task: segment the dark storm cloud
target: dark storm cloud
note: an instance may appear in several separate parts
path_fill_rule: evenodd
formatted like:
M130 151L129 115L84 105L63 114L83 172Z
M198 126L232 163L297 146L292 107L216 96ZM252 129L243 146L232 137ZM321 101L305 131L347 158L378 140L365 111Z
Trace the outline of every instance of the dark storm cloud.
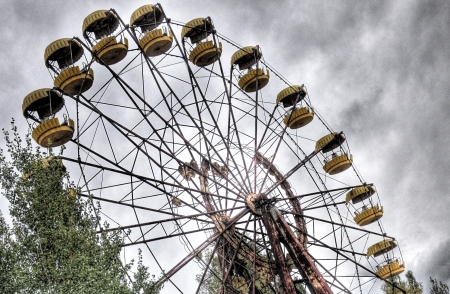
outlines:
M414 250L423 250L427 243L437 243L448 236L450 201L448 197L450 162L448 158L450 125L450 104L448 98L450 87L448 82L449 74L450 40L447 35L450 30L450 6L448 2L439 4L434 3L411 3L398 9L397 13L389 12L380 20L392 30L397 31L393 37L387 36L377 49L383 49L377 53L371 52L378 64L373 67L370 61L358 65L365 68L363 72L370 72L371 78L360 86L355 83L351 83L358 97L346 97L352 100L342 111L343 117L351 118L341 122L342 129L350 131L349 135L366 138L358 147L362 148L366 145L377 145L378 151L372 149L372 158L383 159L386 163L380 179L383 186L388 188L388 198L382 200L395 210L387 220L391 231L395 232L402 242L410 258L414 258ZM450 258L450 252L442 247L430 254L424 254L421 262L413 262L411 269L420 275L420 280L425 281L438 260L442 271ZM356 65L355 56L348 56L349 67L343 71L352 80L352 65ZM377 85L384 87L379 91L365 91L364 87L373 88ZM442 280L448 282L448 275L440 275ZM368 27L369 31L377 32L377 27ZM417 245L419 239L425 243ZM353 70L360 73L360 67Z
M427 268L426 269L429 274L432 278L436 278L441 281L447 281L447 284L450 279L450 258L448 252L450 245L450 239L447 239L445 242L441 243L437 249L433 251L432 257Z
M2 42L0 42L0 59L2 62L2 77L0 83L2 90L2 100L3 106L0 111L1 117L6 119L12 116L17 117L20 115L20 109L21 101L25 95L32 91L31 89L51 86L51 81L49 78L45 79L46 75L46 71L43 59L44 52L48 37L53 32L57 35L61 16L56 6L46 2L26 1L3 1L1 5L2 17L2 25L0 29L0 33L2 37ZM23 121L18 121L19 124Z
M416 252L425 252L428 243L439 243L448 236L450 201L448 197L450 162L448 155L450 142L450 103L448 98L450 70L450 3L445 1L387 2L378 1L337 3L329 1L268 3L258 6L248 0L236 3L233 19L239 21L246 36L253 40L260 39L267 60L290 78L296 71L307 81L313 102L320 105L322 112L335 129L344 130L357 157L358 168L365 174L371 175L385 193L380 196L387 210L385 225L400 241L408 266L424 281L438 259L445 273L445 264L450 258L450 254L444 245L434 252L425 254L420 262L414 261ZM314 77L304 75L305 66L316 63L318 68ZM382 168L375 170L371 167L371 162ZM448 282L448 276L440 274L441 279Z
M0 110L0 117L5 118L21 116L21 103L26 94L34 90L40 88L53 86L53 82L44 65L44 52L47 45L57 39L81 34L81 25L85 12L92 4L81 6L75 2L67 2L63 4L57 1L1 1L0 6L3 24L0 28L0 34L2 38L0 45L0 58L2 64L0 85L2 89L2 100L3 106ZM18 125L26 125L22 119L17 119Z

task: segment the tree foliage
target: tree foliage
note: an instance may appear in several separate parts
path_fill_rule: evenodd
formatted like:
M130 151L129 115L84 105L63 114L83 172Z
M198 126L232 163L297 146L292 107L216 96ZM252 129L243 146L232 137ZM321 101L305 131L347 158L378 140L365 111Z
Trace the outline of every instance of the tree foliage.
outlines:
M404 293L400 289L393 287L392 283L393 284L402 289L408 294L423 294L423 287L422 283L418 282L414 276L412 271L408 270L405 276L407 280L402 280L399 276L395 276L390 278L388 283L383 284L382 289L383 293L390 294L397 294Z
M440 281L438 283L437 279L432 279L430 276L431 285L431 289L430 294L449 294L449 286L445 284Z
M388 294L399 294L404 292L392 286L393 284L402 289L408 294L423 294L423 288L422 283L417 281L412 272L413 271L408 270L405 276L405 280L401 279L400 276L395 276L389 279L390 283L385 283L382 287L383 293ZM449 287L445 284L430 277L431 285L430 294L449 294Z
M121 246L126 233L116 231L108 233L97 234L95 229L99 227L99 205L95 206L90 199L83 199L78 196L76 187L70 182L68 173L60 160L50 151L43 151L39 148L33 149L29 133L22 139L12 121L12 136L4 130L7 152L0 148L0 182L3 196L10 202L9 211L13 222L9 227L0 213L0 293L155 293L159 291L144 265L140 253L136 272L130 277L133 262L124 265L120 259ZM102 227L109 227L105 222Z
M204 269L201 270L196 276L196 282L201 283L199 293L204 294L213 294L220 293L220 289L222 288L222 272L221 265L219 259L215 253L214 255L214 246L209 246L202 254L204 263L207 265L211 258L212 257L208 270L206 270L206 266L203 265ZM302 294L306 293L306 287L301 283L296 283L295 286L297 290L297 293ZM284 292L281 287L281 283L278 276L275 276L277 286L276 293L283 294ZM263 290L258 290L257 293L274 293L274 291L268 287ZM293 276L294 281L301 276ZM238 294L239 290L234 289Z
M222 284L221 279L221 268L219 259L216 255L212 256L213 254L213 247L211 246L204 251L204 257L202 256L206 264L212 258L211 262L209 265L210 270L206 270L206 268L196 275L196 281L203 284L200 285L199 293L202 294L219 293Z

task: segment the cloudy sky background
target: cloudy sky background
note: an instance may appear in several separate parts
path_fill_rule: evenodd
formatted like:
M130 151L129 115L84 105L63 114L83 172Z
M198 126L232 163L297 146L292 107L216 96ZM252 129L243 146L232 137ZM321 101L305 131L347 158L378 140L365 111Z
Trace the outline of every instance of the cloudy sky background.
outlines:
M389 234L398 238L407 267L427 286L429 275L450 284L450 197L448 197L450 168L449 150L450 138L450 1L203 1L161 1L167 15L174 20L185 22L197 17L211 16L219 32L242 45L259 44L263 50L266 61L293 83L303 83L307 86L312 102L319 101L322 106L320 112L334 129L345 132L359 169L367 181L376 183L385 211L383 224ZM11 116L16 118L19 127L25 132L27 125L21 114L22 98L34 89L51 86L52 82L44 66L43 55L45 47L51 42L62 37L81 36L81 24L85 16L95 10L113 8L127 20L134 10L148 2L138 1L114 2L110 1L72 2L60 1L4 1L0 3L2 18L0 50L2 101L0 110L1 126L8 129ZM0 199L3 213L5 201Z

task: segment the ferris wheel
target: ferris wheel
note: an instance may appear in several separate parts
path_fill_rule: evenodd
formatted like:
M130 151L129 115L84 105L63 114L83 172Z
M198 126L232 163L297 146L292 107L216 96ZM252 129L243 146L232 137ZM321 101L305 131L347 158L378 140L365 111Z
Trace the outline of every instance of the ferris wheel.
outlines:
M22 109L32 128L32 138L42 147L55 147L68 143L63 163L74 174L79 174L80 197L91 197L101 203L104 216L112 225L107 230L131 230L123 249L143 248L146 262L153 274L163 273L158 283L164 286L163 293L198 293L207 279L219 280L219 293L327 293L368 293L378 290L377 282L399 274L406 268L396 240L387 234L381 222L384 210L374 184L365 182L356 168L358 157L352 155L344 132L332 128L316 108L307 88L299 81L293 85L265 61L262 48L257 45L241 46L220 34L220 23L216 27L211 17L198 18L185 23L171 20L160 4L143 6L134 11L128 22L113 9L95 11L87 16L82 25L82 37L59 39L46 46L44 58L55 87L36 90L25 96ZM211 265L214 258L218 258L218 266Z

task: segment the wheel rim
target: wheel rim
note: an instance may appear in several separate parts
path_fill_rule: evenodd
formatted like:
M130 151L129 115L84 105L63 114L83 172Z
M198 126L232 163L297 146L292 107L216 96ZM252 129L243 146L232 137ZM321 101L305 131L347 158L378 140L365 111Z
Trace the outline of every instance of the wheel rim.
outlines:
M353 178L342 177L352 185L348 186L323 174L320 154L313 157L298 169L292 172L314 149L315 139L333 131L320 116L308 126L298 130L289 129L283 121L289 111L276 104L276 91L290 85L275 72L277 77L274 88L270 89L272 80L263 90L247 93L238 87L239 71L223 59L238 49L230 40L214 32L210 37L215 44L224 43L223 56L205 68L197 67L188 61L190 44L179 37L182 25L175 22L167 23L165 17L163 23L174 36L173 46L164 54L151 59L142 51L129 52L117 71L106 65L102 74L97 74L93 89L86 93L70 97L73 109L77 108L76 137L72 140L76 145L64 159L80 172L79 184L82 188L82 196L93 195L95 200L100 201L114 229L130 229L131 233L124 247L133 248L141 245L147 249L150 268L164 270L172 275L167 279L165 291L192 292L192 284L186 283L185 275L192 277L192 272L199 267L207 274L211 259L199 256L199 252L210 245L214 253L225 260L222 272L211 273L219 279L226 277L224 289L243 287L243 280L249 289L256 288L256 292L273 291L280 285L272 257L267 232L257 209L248 205L248 195L264 193L276 208L284 215L331 288L336 292L366 292L375 284L376 259L363 260L367 248L381 238L385 232L380 222L371 225L370 229L357 227L351 215L352 205L345 206L345 194L354 186L365 184L353 168ZM123 30L139 45L139 38L134 28ZM290 275L295 279L303 279L295 268ZM312 106L307 94L301 105ZM195 177L190 179L179 172L191 172ZM262 58L256 66L269 67ZM385 258L393 258L392 252L385 252ZM283 180L288 174L289 182ZM229 49L226 55L225 43Z

